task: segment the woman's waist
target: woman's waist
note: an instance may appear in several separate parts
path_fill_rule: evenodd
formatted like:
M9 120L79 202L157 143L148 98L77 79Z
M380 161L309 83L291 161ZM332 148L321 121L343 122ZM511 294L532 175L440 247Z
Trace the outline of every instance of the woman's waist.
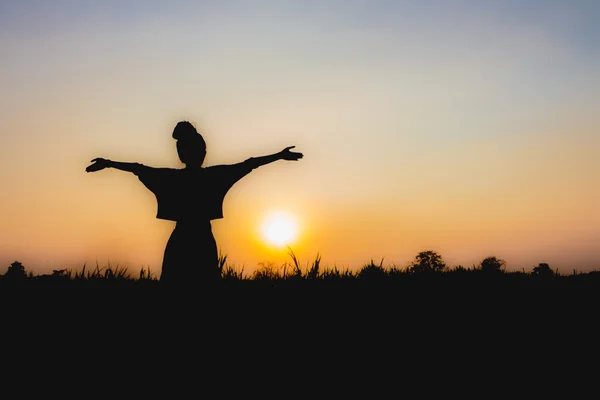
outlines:
M210 220L204 218L200 219L190 218L184 219L178 219L176 222L175 228L180 230L184 229L186 230L190 229L197 230L211 231L212 229Z
M157 218L166 219L174 221L193 224L210 223L210 220L215 219L222 218L222 208L220 204L207 205L205 204L188 204L187 202L173 203L166 201L159 201L158 203Z

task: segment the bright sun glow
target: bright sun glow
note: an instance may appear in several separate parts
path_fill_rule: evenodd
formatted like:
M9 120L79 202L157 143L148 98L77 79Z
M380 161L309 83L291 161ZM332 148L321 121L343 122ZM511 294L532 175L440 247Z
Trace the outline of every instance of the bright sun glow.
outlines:
M262 232L265 239L270 243L279 247L287 245L295 239L297 235L297 224L294 217L290 214L285 212L273 212L268 215L264 221L262 227Z

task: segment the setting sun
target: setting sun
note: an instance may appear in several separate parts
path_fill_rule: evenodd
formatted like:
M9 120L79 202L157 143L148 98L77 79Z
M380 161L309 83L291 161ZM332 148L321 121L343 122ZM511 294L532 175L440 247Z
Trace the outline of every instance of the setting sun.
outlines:
M279 212L273 212L267 215L262 224L262 234L266 241L271 244L277 246L284 246L289 244L296 238L298 229L296 220L295 220L294 216L286 212L277 211Z

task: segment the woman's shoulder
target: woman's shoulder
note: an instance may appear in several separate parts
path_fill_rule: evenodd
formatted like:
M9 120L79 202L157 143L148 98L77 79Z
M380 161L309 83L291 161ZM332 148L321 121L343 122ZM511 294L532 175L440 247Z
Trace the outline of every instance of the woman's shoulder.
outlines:
M249 173L252 169L250 165L246 162L242 162L234 164L224 164L207 167L205 169L207 176L210 181L217 182L224 187L229 188L238 181Z
M171 174L180 173L177 171L181 171L181 169L176 168L160 167L156 167L148 166L144 164L138 163L135 171L136 175L143 174Z
M241 171L248 172L252 169L252 165L250 159L244 161L232 164L220 164L202 168L206 171L210 173L236 173Z

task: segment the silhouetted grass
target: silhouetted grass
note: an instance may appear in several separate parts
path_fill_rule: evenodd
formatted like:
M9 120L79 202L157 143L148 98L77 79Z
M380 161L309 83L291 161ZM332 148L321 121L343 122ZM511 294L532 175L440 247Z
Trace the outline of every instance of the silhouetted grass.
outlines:
M366 331L381 332L379 339L393 342L400 331L409 341L424 333L442 342L445 334L458 331L476 338L484 331L504 327L506 336L523 331L523 326L542 327L550 333L558 326L580 326L592 320L600 303L600 271L561 273L544 268L528 271L508 271L504 269L456 266L427 265L421 258L404 266L384 266L384 260L372 260L358 269L323 266L320 253L305 263L290 250L290 260L282 264L264 263L250 273L227 262L227 256L219 256L222 281L208 287L201 284L164 291L158 279L160 275L147 268L131 270L118 264L90 267L84 264L81 268L56 270L51 274L32 276L16 261L0 279L0 293L3 297L4 312L21 315L37 315L39 321L47 321L48 326L56 326L57 322L80 329L82 321L97 327L110 328L117 332L124 326L149 326L148 332L161 332L165 329L199 329L198 335L214 330L233 332L242 337L256 330L283 337L295 334L298 329L308 330L307 335L326 335L330 331L351 335Z
M481 291L501 289L506 290L554 288L600 288L600 272L595 270L585 273L574 270L572 274L561 274L557 271L550 270L547 264L542 264L531 271L507 271L503 268L505 263L493 257L486 258L480 267L473 265L470 269L460 265L452 268L447 268L439 256L431 251L438 259L440 265L429 267L419 259L403 268L393 265L387 268L383 264L383 258L378 264L374 260L357 270L340 269L336 266L330 267L322 266L321 255L317 254L313 260L303 265L294 252L289 248L290 261L278 266L272 263L260 263L259 268L249 274L227 263L227 255L219 255L219 268L221 272L223 286L272 287L322 287L327 288L338 287L381 288L410 291L438 289L457 293L463 290L477 290ZM97 262L93 269L89 269L85 263L80 270L65 269L54 270L52 274L37 275L27 274L22 264L15 260L5 275L0 275L0 287L12 286L85 287L158 287L159 275L147 268L142 268L135 273L119 265L113 266L109 263L105 266L100 266ZM489 259L498 262L490 267Z

